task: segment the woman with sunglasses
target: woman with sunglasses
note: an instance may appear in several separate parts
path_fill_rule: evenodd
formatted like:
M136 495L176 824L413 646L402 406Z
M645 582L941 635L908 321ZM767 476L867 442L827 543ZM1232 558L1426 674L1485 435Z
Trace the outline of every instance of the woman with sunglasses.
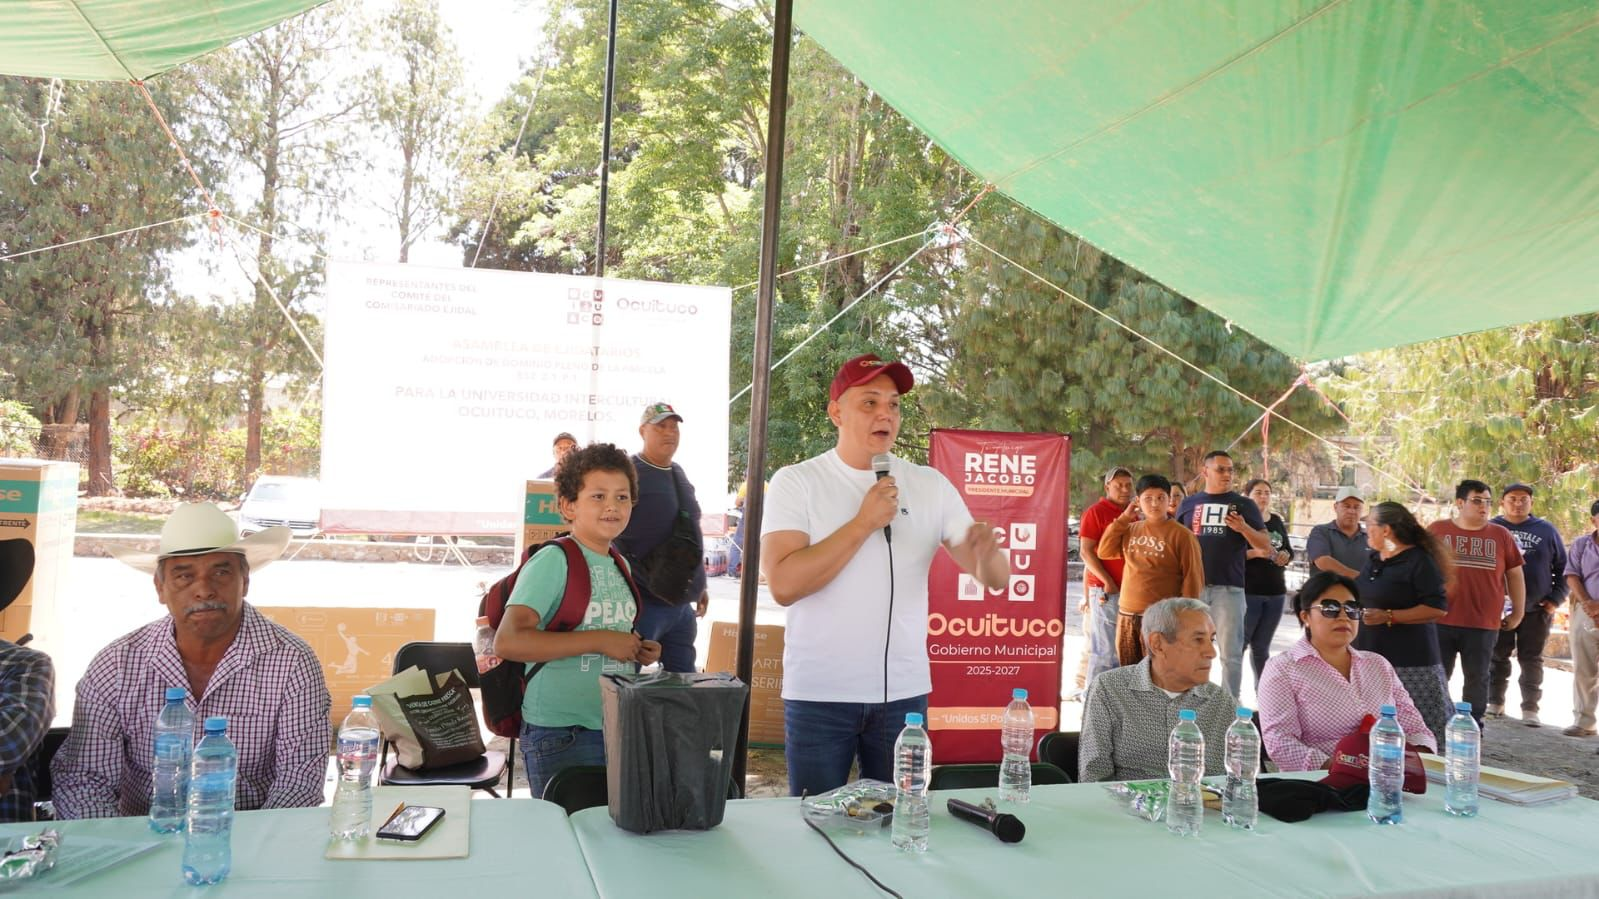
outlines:
M1436 740L1442 745L1447 722L1454 713L1438 642L1435 622L1444 617L1447 610L1446 585L1453 566L1452 554L1403 505L1388 500L1372 507L1366 524L1371 551L1358 577L1361 602L1366 609L1363 629L1355 641L1355 648L1384 656L1394 668Z
M1295 600L1295 610L1305 629L1305 636L1293 646L1268 661L1257 692L1265 751L1283 772L1325 768L1338 742L1358 729L1367 715L1377 715L1383 705L1395 705L1407 742L1436 751L1437 743L1388 661L1378 654L1356 650L1351 645L1361 628L1362 609L1354 580L1332 572L1319 572L1308 579Z

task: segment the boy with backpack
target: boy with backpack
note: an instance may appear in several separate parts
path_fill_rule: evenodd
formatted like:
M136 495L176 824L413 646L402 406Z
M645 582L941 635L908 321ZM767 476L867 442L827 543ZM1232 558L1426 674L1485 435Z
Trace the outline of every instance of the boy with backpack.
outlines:
M650 665L660 657L660 643L641 639L633 629L639 601L626 564L611 545L630 519L637 492L637 475L627 454L610 444L591 444L566 456L554 480L561 516L572 525L570 538L559 538L535 552L519 573L495 637L494 654L505 660L527 663L528 677L523 697L521 738L528 779L534 796L540 796L554 773L575 765L605 765L599 678L604 673L631 673L636 665ZM590 588L584 618L569 630L550 630L545 624L556 619L568 590L568 559L582 558Z

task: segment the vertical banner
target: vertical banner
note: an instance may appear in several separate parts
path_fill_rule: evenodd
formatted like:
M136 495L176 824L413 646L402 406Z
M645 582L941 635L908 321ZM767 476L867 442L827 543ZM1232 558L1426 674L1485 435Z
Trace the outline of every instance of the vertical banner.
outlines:
M928 460L957 486L974 518L991 524L1010 563L1010 582L1000 590L987 590L943 552L936 557L929 575L928 649L932 681L928 719L936 762L996 762L1001 758L1000 725L1013 688L1027 688L1035 717L1035 739L1057 727L1061 697L1068 528L1069 437L1065 435L933 429Z

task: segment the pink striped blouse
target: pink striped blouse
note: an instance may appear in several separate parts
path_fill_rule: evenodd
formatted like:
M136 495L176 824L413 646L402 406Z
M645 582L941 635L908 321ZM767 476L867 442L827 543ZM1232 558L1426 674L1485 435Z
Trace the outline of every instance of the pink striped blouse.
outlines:
M1382 705L1394 704L1408 743L1436 751L1436 741L1389 662L1378 654L1351 649L1353 662L1348 680L1319 655L1306 637L1270 660L1264 668L1257 693L1264 744L1271 759L1283 771L1307 771L1322 768L1341 739L1358 728L1366 714L1377 715Z

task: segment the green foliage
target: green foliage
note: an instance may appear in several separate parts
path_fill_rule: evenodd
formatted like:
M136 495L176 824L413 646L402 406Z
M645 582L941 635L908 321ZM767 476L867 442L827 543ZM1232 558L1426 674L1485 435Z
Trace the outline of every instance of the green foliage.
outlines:
M756 278L771 34L764 6L707 0L646 0L626 5L620 26L607 246L609 275L683 282L743 284ZM606 6L597 0L564 0L552 5L547 52L501 102L491 119L502 153L472 163L453 230L470 265L483 242L482 266L581 274L593 267ZM922 230L966 201L975 186L943 153L813 43L802 39L795 48L778 267L789 270ZM775 358L783 356L882 278L874 294L814 339L773 374L768 465L787 464L831 446L834 434L825 416L825 387L840 360L863 351L903 355L925 322L899 314L905 307L939 298L948 273L920 263L886 278L918 245L910 242L826 265L780 280L774 332ZM752 355L755 293L746 287L735 292L729 367L735 393L747 383ZM731 405L732 482L743 480L749 407L747 398ZM928 424L910 404L901 450L917 457ZM539 93L523 141L512 146L536 85ZM484 221L495 194L500 198L493 222Z
M924 382L906 403L899 452L924 458L926 430L935 426L1072 432L1078 472L1117 462L1191 477L1203 452L1233 439L1258 410L980 249L938 243L896 272L921 243L920 237L780 279L774 315L774 360L812 339L772 374L767 466L782 466L827 449L836 437L825 415L825 387L840 361L866 350L910 360ZM616 276L743 285L756 277L771 35L763 7L702 0L645 0L627 5L621 22L607 271ZM957 215L981 185L813 42L800 37L793 52L778 269L796 268L924 230ZM481 264L553 272L588 272L593 260L605 5L601 0L563 0L552 8L548 53L502 102L494 117L499 147L516 151L476 164L454 230L470 263L486 223L491 227ZM980 238L1257 397L1274 400L1299 373L1288 359L997 195L976 206L971 223ZM735 392L749 382L756 293L735 291L730 366ZM731 405L732 482L743 481L749 401ZM1329 425L1329 412L1305 396L1283 410L1313 427ZM1278 428L1282 453L1322 459L1284 426ZM511 147L535 84L542 84L523 142ZM1098 489L1093 477L1077 476L1081 499ZM496 190L502 199L494 222L482 220ZM830 327L826 322L864 295Z
M259 470L245 474L244 458L247 433L243 427L233 427L208 434L174 431L159 424L136 424L117 430L116 450L117 466L125 492L131 495L199 499L239 500L260 473L316 477L320 458L320 408L310 407L303 410L276 410L263 425L263 460Z
M0 263L0 371L6 372L5 395L23 403L45 424L91 424L87 473L92 494L110 491L110 413L113 388L129 379L141 364L140 350L153 324L151 301L165 293L167 255L189 243L195 230L179 224L85 242ZM188 204L194 192L182 170L173 164L172 149L137 91L125 83L67 83L60 88L60 105L50 116L42 162L35 178L34 158L51 93L49 82L5 77L0 82L0 208L0 254L16 253L77 239L131 229L198 210ZM174 127L183 130L189 83L180 75L165 78L155 100Z
M408 261L409 248L436 226L444 212L454 173L449 169L469 135L464 113L467 101L463 85L462 58L439 15L438 0L396 0L375 22L366 39L376 56L363 84L365 117L382 139L382 159L378 166L387 184L378 202L398 232L398 262Z
M41 431L41 423L28 409L24 404L11 400L0 400L0 456L11 457L28 457L34 455Z
M246 443L238 479L264 462L262 436L268 380L299 386L315 381L321 374L316 360L287 319L281 304L314 346L320 346L320 327L306 307L323 282L326 239L322 229L338 221L340 205L349 195L358 160L350 151L352 126L361 101L354 81L339 77L339 67L354 50L354 10L348 3L332 3L249 37L193 64L198 83L195 143L228 163L229 178L218 180L224 201L257 229L235 260L255 285L237 334L242 351L232 367L243 389ZM279 240L277 234L298 234L298 240Z
M1455 483L1468 477L1484 480L1498 489L1517 479L1536 486L1534 513L1552 520L1568 537L1589 529L1587 508L1599 494L1599 316L1584 315L1455 337L1359 356L1327 381L1327 388L1344 402L1367 451L1380 466L1408 479L1426 495L1452 501ZM1409 485L1385 483L1385 496L1409 502L1419 498Z

